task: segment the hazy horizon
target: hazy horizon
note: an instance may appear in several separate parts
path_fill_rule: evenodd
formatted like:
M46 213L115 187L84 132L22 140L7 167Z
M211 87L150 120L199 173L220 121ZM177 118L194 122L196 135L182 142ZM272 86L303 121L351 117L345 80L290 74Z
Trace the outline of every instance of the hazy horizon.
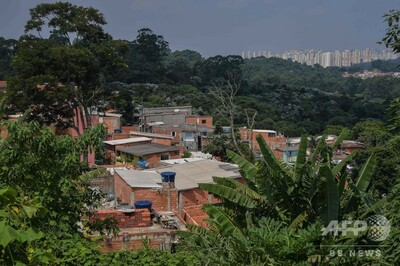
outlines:
M118 1L96 0L70 0L74 5L91 6L103 13L108 23L104 28L109 33L116 39L134 40L137 35L137 31L142 28L151 28L155 34L164 36L165 40L169 42L171 50L181 50L188 49L197 51L204 56L235 54L239 55L244 51L269 51L276 53L291 50L303 50L312 49L326 51L363 49L368 48L384 50L385 46L376 44L384 35L387 27L383 20L384 13L392 9L400 9L400 2L395 2L388 0L339 0L335 1L291 0L206 0L202 1L190 0L122 0ZM7 0L2 2L2 8L0 12L0 36L6 38L19 38L23 33L25 23L29 18L29 9L42 2L48 3L57 1L21 0Z

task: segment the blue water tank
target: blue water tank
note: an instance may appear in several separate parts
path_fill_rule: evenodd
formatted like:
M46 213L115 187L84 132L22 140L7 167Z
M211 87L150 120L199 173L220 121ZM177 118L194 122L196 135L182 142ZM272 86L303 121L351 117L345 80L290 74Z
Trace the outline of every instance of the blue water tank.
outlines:
M162 182L175 182L175 177L176 173L174 172L162 172L160 173L162 177Z
M134 204L135 208L138 209L149 209L147 210L151 211L152 203L152 201L147 200L143 200L141 201L136 201Z

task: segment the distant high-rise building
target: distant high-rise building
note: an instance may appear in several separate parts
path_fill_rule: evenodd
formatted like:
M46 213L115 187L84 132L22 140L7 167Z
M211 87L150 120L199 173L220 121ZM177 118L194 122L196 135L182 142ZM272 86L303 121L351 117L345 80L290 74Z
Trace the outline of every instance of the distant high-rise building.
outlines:
M337 50L334 53L334 66L339 67L343 66L342 65L342 59L341 52Z
M341 67L349 67L354 64L365 63L371 62L375 60L386 60L398 58L398 55L389 50L384 50L380 51L369 49L360 50L356 49L354 50L337 51L332 52L328 51L323 52L319 50L293 50L275 54L270 51L246 51L242 52L242 58L253 58L258 56L262 56L267 58L276 57L310 65L318 64L324 67L334 66Z
M349 67L351 64L351 52L348 50L346 50L342 52L342 66L347 67Z
M367 63L372 61L372 50L370 49L364 49L362 52L362 63Z
M361 51L358 49L351 51L351 62L352 66L353 64L357 64L361 63Z

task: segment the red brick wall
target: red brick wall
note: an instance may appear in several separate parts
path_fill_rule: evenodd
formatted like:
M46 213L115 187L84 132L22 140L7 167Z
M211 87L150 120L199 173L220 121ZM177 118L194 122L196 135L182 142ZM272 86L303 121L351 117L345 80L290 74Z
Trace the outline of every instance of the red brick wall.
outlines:
M209 128L212 128L213 124L213 120L212 116L189 116L191 117L186 117L185 122L189 124L195 124L205 126ZM205 120L205 122L202 121Z
M168 206L167 201L168 193L167 189L162 189L154 190L150 188L132 188L115 172L114 179L115 192L116 198L120 199L122 203L126 203L130 204L138 201L145 200L149 200L153 202L152 208L158 211L168 211ZM176 189L170 189L171 201L171 205L172 211L178 211L178 193ZM134 198L131 198L132 191L134 194ZM132 199L135 202L131 202Z
M7 138L8 132L8 131L5 127L1 127L3 128L0 128L0 131L1 137L3 140Z
M258 135L261 135L264 140L269 147L274 150L275 147L279 147L282 148L286 146L286 139L284 136L268 137L268 133L266 132L253 132L252 144L254 150L258 151L261 149L260 148L256 139L257 134ZM241 133L242 137L246 134Z
M168 193L167 189L151 190L153 189L145 188L134 188L133 191L134 191L134 195L135 201L145 200L149 200L153 202L152 208L156 211L168 211ZM176 189L172 189L170 190L171 200L171 205L172 211L177 212L178 208L178 193Z
M146 144L150 144L151 142L151 140L147 140L143 141L137 142L122 144L116 145L115 146L119 148L128 147L141 145Z
M107 128L107 132L110 133L114 133L114 129L120 128L120 118L114 117L102 117L104 126Z
M131 197L132 189L116 172L114 175L114 184L115 196L117 200L119 198L121 203L126 203L131 204Z
M150 212L148 209L136 209L130 213L126 213L116 210L99 210L95 212L91 218L92 221L99 220L103 220L106 218L115 218L118 222L118 227L121 228L147 227L151 225L151 221Z
M168 146L172 146L172 139L165 138L161 138L149 136L147 136L147 137L152 139L152 143L156 143ZM140 135L137 135L133 133L134 134L130 134L131 136L136 137L144 137ZM163 134L161 133L156 133L159 134ZM169 134L168 134L169 136L171 135Z
M172 139L158 138L156 138L152 137L152 143L156 143L161 144L167 146L172 146Z
M128 134L132 131L137 131L135 130L139 131L139 126L122 126L121 129L122 133L126 133Z
M183 206L184 208L189 206L200 205L204 204L209 203L209 201L208 192L200 189L201 188L196 188L194 189L181 191L182 195L183 203L182 207ZM212 195L210 195L211 199L211 203L216 203L219 201Z
M175 135L173 141L172 139L172 143L180 143L181 139L181 129L172 127L171 128L159 127L154 127L153 130L154 133L159 134L163 134L167 135L172 136L172 132L175 132Z
M111 139L113 140L126 139L130 137L129 134L130 133L112 133L112 135Z
M250 133L248 129L246 128L240 128L239 130L241 138L241 140L245 141L249 141L250 135Z
M100 242L101 250L104 252L110 252L124 249L129 250L133 250L138 249L143 246L143 240L146 239L149 243L150 248L159 248L161 242L165 241L165 239L172 240L176 239L176 235L177 231L175 230L170 230L166 232L165 231L161 232L158 231L154 232L130 233L127 233L129 240L125 245L122 240L124 232L119 233L118 235L114 236L111 242L107 242L102 241ZM167 250L170 246L166 246Z
M164 153L160 153L149 155L146 156L146 160L148 164L148 168L155 168L160 166L160 162L162 154L163 155L169 155L169 159L177 159L181 158L181 156L178 152L178 154L175 154L175 152L162 152Z
M207 228L207 223L203 220L209 217L202 209L203 205L192 205L194 206L189 206L184 208L182 211L182 218L186 224L194 224L202 227Z

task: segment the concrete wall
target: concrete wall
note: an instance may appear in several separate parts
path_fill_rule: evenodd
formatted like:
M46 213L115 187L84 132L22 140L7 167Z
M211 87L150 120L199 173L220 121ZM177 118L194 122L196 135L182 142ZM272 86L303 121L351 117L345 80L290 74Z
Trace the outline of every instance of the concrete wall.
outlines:
M144 117L146 125L149 123L154 122L164 122L164 124L171 125L178 125L183 124L185 123L186 113L163 113L161 114L145 114Z

